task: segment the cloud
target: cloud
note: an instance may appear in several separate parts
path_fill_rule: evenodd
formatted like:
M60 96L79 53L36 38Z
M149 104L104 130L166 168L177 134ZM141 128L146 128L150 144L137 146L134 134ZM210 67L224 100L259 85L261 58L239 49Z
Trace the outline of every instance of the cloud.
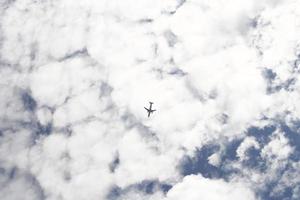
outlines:
M269 159L274 158L281 160L282 159L287 159L289 155L293 150L288 143L287 137L286 139L283 134L278 133L277 135L276 132L273 136L273 137L269 143L262 149L262 153L263 157L265 157Z
M0 169L1 199L18 199L20 194L26 199L154 199L174 200L179 199L265 199L273 197L295 199L299 198L299 151L298 135L300 113L299 96L299 16L297 0L277 1L263 0L239 1L153 0L103 0L73 1L69 0L53 1L16 0L0 2L0 41ZM144 110L149 101L154 101L153 108L157 110L149 119Z
M2 168L0 182L1 188L0 193L1 191L0 197L5 200L12 199L12 200L23 199L28 200L33 199L31 200L36 200L44 198L44 194L42 189L37 181L32 175L20 172L18 169L14 168L9 171L4 171Z
M242 198L249 200L254 200L255 196L252 191L248 188L238 183L227 183L221 180L212 180L204 178L198 175L192 175L190 176L186 176L181 183L179 183L170 190L167 195L167 200L175 200L180 199L195 200L200 198L206 200L206 199L215 200L239 199Z
M237 156L242 160L247 159L247 155L245 155L245 154L247 150L248 149L252 147L256 149L259 149L259 145L257 141L256 141L254 137L249 137L245 138L243 142L242 142L237 150Z

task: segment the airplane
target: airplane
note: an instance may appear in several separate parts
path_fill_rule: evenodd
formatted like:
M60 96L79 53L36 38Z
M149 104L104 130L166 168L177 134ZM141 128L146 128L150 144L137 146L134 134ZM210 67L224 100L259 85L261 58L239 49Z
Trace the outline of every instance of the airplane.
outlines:
M150 114L155 111L157 110L152 110L152 106L153 102L149 102L150 104L150 108L149 109L145 107L143 107L147 110L148 114L148 117L150 117Z

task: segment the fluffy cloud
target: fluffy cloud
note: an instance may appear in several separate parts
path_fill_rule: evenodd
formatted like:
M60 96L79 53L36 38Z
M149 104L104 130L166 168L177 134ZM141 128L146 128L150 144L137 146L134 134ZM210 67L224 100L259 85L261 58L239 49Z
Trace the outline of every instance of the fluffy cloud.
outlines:
M283 159L287 159L291 152L293 151L288 142L287 138L284 137L282 133L274 134L274 135L272 139L262 150L262 155L263 157L267 157L268 159L275 158L280 160Z
M299 146L297 142L300 116L299 97L299 6L296 0L272 0L242 2L237 0L223 1L171 0L139 1L127 0L49 1L18 0L0 2L0 95L0 169L1 199L19 199L19 193L26 199L154 199L174 200L179 199L256 199L285 194L286 188L294 187L289 198L299 198L299 180L297 168L299 164ZM182 164L185 158L194 159L200 157L202 162L191 162L191 173L203 173L195 175L182 173ZM153 108L157 110L148 118L143 107L148 106L148 101L154 101ZM215 180L204 173L210 169L219 174ZM201 151L210 145L217 149ZM289 177L296 177L289 183ZM268 127L276 127L270 132Z
M259 149L259 145L255 138L253 137L248 137L246 138L245 138L243 142L240 145L236 152L237 152L237 156L242 160L247 159L247 155L245 155L246 151L250 148L252 147L256 149ZM268 150L264 151L267 152L267 151Z
M179 183L170 190L167 195L167 200L177 200L181 199L194 200L198 199L209 200L215 200L219 199L220 200L239 199L243 198L249 200L254 200L255 196L251 190L240 184L236 183L228 183L221 180L214 180L206 179L198 175L193 175L189 176L186 176L181 183Z

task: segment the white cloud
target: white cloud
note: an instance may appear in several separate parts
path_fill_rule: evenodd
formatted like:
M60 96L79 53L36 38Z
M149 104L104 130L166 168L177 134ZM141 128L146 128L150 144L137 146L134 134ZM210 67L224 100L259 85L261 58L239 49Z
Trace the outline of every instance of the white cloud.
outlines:
M124 195L122 195L120 199L125 200L139 199L142 200L159 200L164 199L164 195L160 192L155 192L154 194L150 195L146 195L143 193L138 192L136 191L132 191L134 192L130 192Z
M240 145L237 150L237 155L241 161L242 160L248 159L247 154L246 156L246 151L250 148L252 147L256 149L259 149L260 147L259 143L256 141L255 137L246 137Z
M183 178L179 168L183 155L192 155L195 150L208 143L217 143L221 145L225 141L241 138L250 126L264 126L274 119L292 124L300 118L299 95L299 75L293 65L299 49L299 7L296 0L281 1L255 0L244 2L236 0L223 1L215 0L196 1L166 0L104 0L74 1L70 0L50 1L18 0L9 4L1 3L0 70L0 120L1 133L0 144L1 166L6 170L15 167L33 176L45 193L47 199L104 199L114 184L122 189L145 180L159 180L175 185L168 193L166 199L170 200L181 199L256 199L247 185L262 185L276 177L278 170L286 164L294 149L282 132L275 133L268 144L262 144L261 156L270 164L270 171L263 175L257 170L241 169L241 163L246 157L247 148L261 148L254 137L246 137L237 150L238 161L231 163L242 171L228 181L207 179L197 175ZM0 192L4 195L15 189L15 196L24 192L24 198L35 199L35 191L26 185L28 180L22 176L8 183L8 187ZM122 199L164 199L161 190L147 196L140 191L129 191ZM26 90L37 103L36 110L26 110L21 94ZM222 164L221 151L208 157L208 162L216 167ZM281 86L293 78L296 83L267 95L267 87ZM143 107L148 105L148 101L153 101L156 111L148 119ZM264 69L271 69L276 75L274 80L267 81L263 75ZM41 129L51 123L50 135L41 135ZM115 159L119 160L113 173L110 167ZM232 179L241 181L236 183Z
M52 113L50 109L46 107L41 107L41 108L37 110L36 114L39 121L42 125L48 125L46 124L51 123L52 119Z
M0 183L1 187L0 192L0 198L4 200L16 200L20 199L29 200L37 200L43 198L43 192L39 186L34 184L36 184L34 179L28 175L20 174L17 171L15 177L11 178L6 177L2 176L0 178Z
M232 200L239 199L244 198L242 199L252 200L256 199L254 193L248 188L245 185L237 183L228 183L221 180L212 180L204 178L200 175L192 175L190 176L186 176L181 183L179 183L176 185L168 192L166 200L177 200L181 199L194 200L200 199L207 200L227 200L231 199Z
M208 159L209 163L210 164L217 167L220 165L221 161L221 157L219 153L215 153L211 155L211 157L210 155Z
M277 132L277 133L273 135L270 142L263 148L261 153L263 157L264 157L272 162L271 160L277 159L279 160L283 160L287 159L290 154L292 153L293 149L289 144L288 139L282 134L284 133Z
M136 130L132 130L125 135L122 139L119 144L118 149L120 156L120 162L122 163L116 172L116 182L118 185L123 187L127 185L132 184L141 180L146 180L157 179L161 181L165 181L172 177L178 176L178 173L175 168L181 156L182 152L176 150L172 152L171 150L157 149L157 145L153 144L150 142L146 143ZM143 158L147 157L147 159Z
M33 96L41 105L46 105L51 107L60 105L64 103L69 98L83 92L88 89L94 85L100 84L102 79L103 75L101 75L101 68L93 66L93 63L83 57L78 57L80 58L71 59L64 62L55 62L48 65L42 66L38 68L32 73L30 82Z

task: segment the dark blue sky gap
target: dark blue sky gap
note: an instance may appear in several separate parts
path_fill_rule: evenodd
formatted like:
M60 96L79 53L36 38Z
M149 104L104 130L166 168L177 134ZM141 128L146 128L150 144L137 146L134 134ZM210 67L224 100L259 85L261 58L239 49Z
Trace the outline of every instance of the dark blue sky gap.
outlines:
M276 127L272 125L270 126L268 126L261 128L256 127L252 127L248 128L247 133L248 136L252 136L255 137L259 144L263 145L268 143L270 141L270 137L272 134L276 129Z
M285 135L288 139L289 140L289 144L295 148L294 151L291 156L291 160L296 161L300 161L300 136L299 132L297 132L300 125L300 123L298 122L294 122L296 123L292 125L295 127L290 127L285 124L281 124L281 129L284 133Z
M251 147L246 151L246 155L248 159L242 161L243 166L246 168L255 169L260 171L261 173L266 172L267 168L266 161L262 158L260 154L262 152L258 149L253 148L255 147Z
M218 167L209 164L208 159L212 154L220 150L220 146L218 145L211 145L213 144L203 146L202 148L197 150L194 157L190 157L186 156L182 161L180 165L181 174L185 176L193 174L201 174L203 177L216 179L221 178L227 179L229 175L233 174L231 173L236 173L235 171L231 169L226 167L225 164L229 162L237 159L236 154L236 150L239 145L241 142L241 140L236 140L229 142L227 146L224 154L222 157L222 164Z
M51 134L53 126L51 123L49 123L45 125L39 124L41 123L37 123L36 128L36 129L35 133L38 135L47 135Z
M35 110L37 106L37 104L33 97L31 96L29 92L25 91L21 93L21 98L25 109L29 111L35 111Z
M110 200L119 200L122 195L127 193L131 191L138 191L143 193L146 195L150 195L156 192L157 191L162 191L165 195L172 187L172 185L165 183L160 182L157 180L144 180L144 181L134 184L131 185L125 188L121 188L117 186L112 187L110 191L107 196L107 199Z
M185 176L193 174L202 174L204 177L209 178L220 178L222 173L221 170L214 166L209 164L207 159L213 153L218 151L220 147L217 145L206 145L200 149L197 150L194 157L187 157L189 156L184 157L180 166L181 173L184 177Z

